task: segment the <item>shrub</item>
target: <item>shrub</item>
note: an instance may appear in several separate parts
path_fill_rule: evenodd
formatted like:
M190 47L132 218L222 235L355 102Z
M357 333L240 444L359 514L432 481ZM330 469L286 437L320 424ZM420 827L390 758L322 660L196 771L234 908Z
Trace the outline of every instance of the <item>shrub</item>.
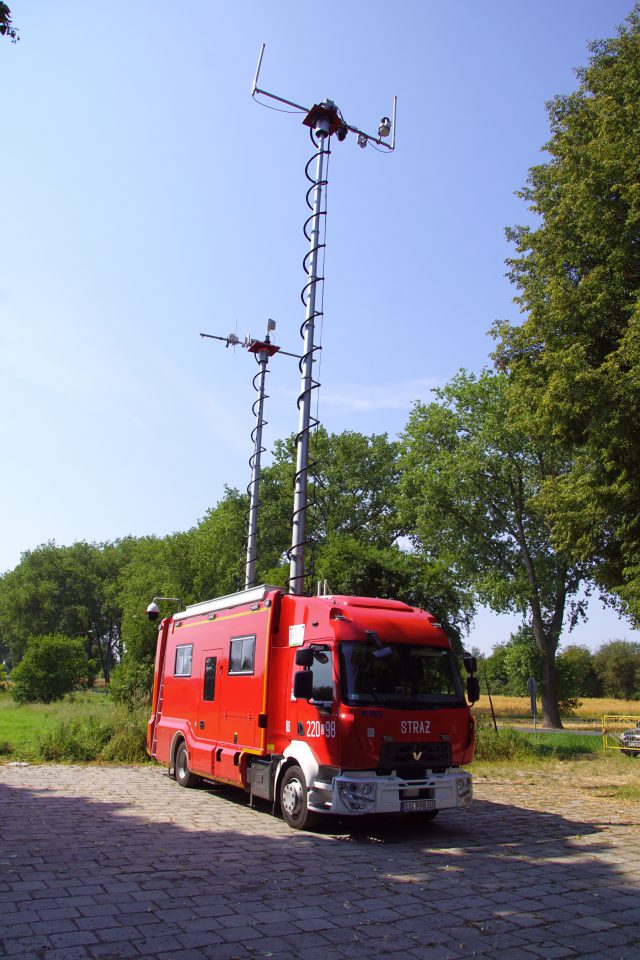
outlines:
M136 709L121 710L118 715L115 731L109 741L102 750L99 759L106 761L112 761L126 763L133 763L147 760L146 745L147 725L149 717L148 707L140 706Z
M47 703L60 699L66 694L72 691L87 675L87 657L82 640L68 638L61 634L29 637L24 657L12 672L11 696L18 703L41 701Z
M115 733L115 718L106 719L90 716L66 721L61 721L38 737L37 753L41 759L51 761L95 761Z
M122 708L108 718L89 716L60 722L38 737L37 754L40 759L48 761L87 762L95 761L138 762L146 759L146 726L148 718L148 708L134 710Z
M110 694L115 702L130 705L138 705L142 703L149 703L152 691L154 667L152 663L142 662L125 657L112 671L110 686Z
M536 755L537 751L526 736L512 729L502 729L495 731L492 724L486 722L488 718L476 717L476 745L474 759L484 761L500 761L530 758Z

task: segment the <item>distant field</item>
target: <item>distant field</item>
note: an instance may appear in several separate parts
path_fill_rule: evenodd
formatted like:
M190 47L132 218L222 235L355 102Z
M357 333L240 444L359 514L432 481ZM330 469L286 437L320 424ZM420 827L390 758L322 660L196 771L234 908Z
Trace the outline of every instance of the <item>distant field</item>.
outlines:
M614 715L637 716L640 720L640 701L629 701L606 698L584 698L576 711L562 715L563 725L569 729L599 729L602 715ZM529 697L513 697L496 695L492 697L494 710L498 719L520 722L529 726L532 722ZM483 694L474 707L474 713L479 716L491 716L489 697ZM538 703L538 723L541 719L541 707Z

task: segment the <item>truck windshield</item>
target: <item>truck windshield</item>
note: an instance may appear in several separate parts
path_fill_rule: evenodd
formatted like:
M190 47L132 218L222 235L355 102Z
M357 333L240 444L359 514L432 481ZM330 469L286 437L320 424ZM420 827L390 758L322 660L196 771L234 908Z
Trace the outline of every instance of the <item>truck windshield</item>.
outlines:
M452 653L448 650L412 644L386 643L382 640L379 646L371 642L343 642L340 647L341 683L344 702L351 705L382 704L404 709L459 705L465 702L461 684Z

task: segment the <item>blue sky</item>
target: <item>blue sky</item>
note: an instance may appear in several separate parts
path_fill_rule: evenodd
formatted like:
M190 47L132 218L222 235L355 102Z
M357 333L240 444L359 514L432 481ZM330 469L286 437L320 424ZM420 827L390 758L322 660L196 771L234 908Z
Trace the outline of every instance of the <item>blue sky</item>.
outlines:
M253 359L200 338L200 332L262 335L268 316L277 320L276 339L284 349L298 351L303 275L304 164L312 151L299 117L260 108L249 94L261 42L267 44L259 85L306 106L330 96L350 123L373 132L398 95L397 150L391 157L357 147L353 137L333 145L330 169L320 415L329 430L400 433L412 404L461 368L481 369L491 347L486 332L495 318L517 316L505 270L504 226L526 220L526 208L515 195L548 136L544 101L576 86L573 67L586 63L588 40L612 35L631 8L631 0L522 0L515 2L325 2L321 7L294 3L134 0L123 9L92 0L10 2L21 42L0 44L0 85L3 105L2 222L0 237L0 433L2 440L0 571L14 567L22 552L50 539L62 544L187 529L221 498L224 483L245 488L249 475ZM271 364L266 445L296 429L297 372L293 361L281 356ZM635 636L626 624L592 604L590 622L572 637L593 646L615 636ZM513 621L482 613L469 641L485 648L508 637Z

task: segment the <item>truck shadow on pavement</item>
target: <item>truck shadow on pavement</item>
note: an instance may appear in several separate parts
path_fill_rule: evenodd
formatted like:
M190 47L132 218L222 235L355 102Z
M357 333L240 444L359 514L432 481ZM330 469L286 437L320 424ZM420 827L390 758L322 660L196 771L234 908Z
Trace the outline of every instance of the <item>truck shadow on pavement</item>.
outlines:
M444 814L430 824L375 818L355 825L336 820L318 833L296 833L264 811L232 801L233 792L205 789L185 791L153 770L127 771L121 790L112 784L109 769L80 769L77 783L67 769L60 783L51 769L46 773L0 779L1 828L0 879L0 956L54 960L151 956L161 959L298 957L310 960L351 960L396 952L416 960L496 956L500 950L511 960L540 957L632 957L640 955L640 892L637 885L640 845L637 825L597 825L477 799L468 812Z

